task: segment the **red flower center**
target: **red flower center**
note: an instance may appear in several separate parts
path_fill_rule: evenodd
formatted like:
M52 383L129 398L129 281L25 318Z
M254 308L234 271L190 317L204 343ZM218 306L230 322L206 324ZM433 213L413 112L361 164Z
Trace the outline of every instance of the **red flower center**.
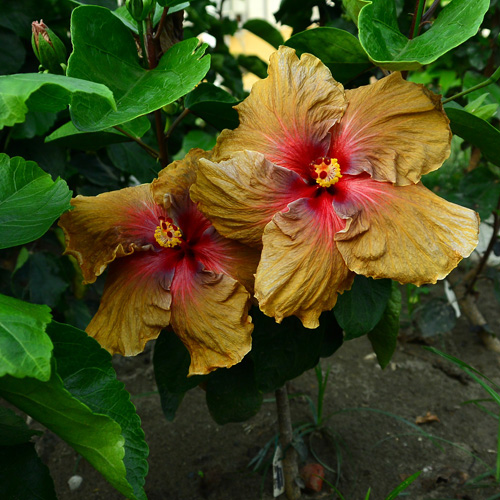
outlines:
M167 248L171 248L180 245L182 241L182 233L178 227L174 224L172 219L168 218L160 217L159 219L160 225L156 229L154 235L157 242L160 246Z
M322 187L326 188L336 184L342 176L340 172L340 166L336 158L324 157L320 157L309 164L310 173L311 177Z

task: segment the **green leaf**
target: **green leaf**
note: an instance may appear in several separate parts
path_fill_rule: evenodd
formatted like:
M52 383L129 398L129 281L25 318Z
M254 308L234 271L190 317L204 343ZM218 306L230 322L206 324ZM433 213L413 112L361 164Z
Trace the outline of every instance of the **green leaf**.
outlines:
M12 128L11 135L12 139L30 139L36 136L44 135L55 123L57 116L55 113L45 112L36 112L28 112L23 123L18 123Z
M88 131L99 131L123 123L156 110L178 99L193 89L207 73L210 65L210 56L203 57L206 45L198 47L199 39L193 38L176 44L164 54L156 68L152 70L146 70L140 66L135 40L129 30L109 10L94 6L80 6L73 11L71 28L74 50L69 59L67 72L68 76L90 80L109 86L115 97L117 106L116 111L102 106L99 100L80 97L74 100L71 110L73 121L78 128Z
M132 488L125 478L126 472L123 460L125 454L124 445L124 439L119 425L107 416L95 413L87 406L74 397L64 388L63 383L58 374L54 362L50 381L42 382L32 378L18 379L8 376L0 378L0 396L30 415L62 438L88 461L92 465L120 492L128 498L135 498ZM80 348L76 343L75 348Z
M185 346L173 331L163 331L155 343L153 361L155 374L155 378L159 393L163 412L168 421L172 421L179 406L186 392L206 380L206 376L195 375L191 377L187 377L191 360L189 353Z
M116 9L111 11L125 26L136 34L138 34L138 30L137 23L133 17L132 17L127 8L126 5L122 5L122 6ZM157 25L162 15L162 9L155 9L153 20L153 26Z
M15 446L0 446L0 481L2 496L4 499L27 500L57 500L54 485L47 466L41 461L37 454L33 443L27 443Z
M262 405L263 395L256 385L253 370L254 370L252 361L248 358L244 358L241 362L228 369L223 368L217 370L209 375L206 388L206 399L208 408L213 419L220 425L231 422L239 422L246 421L257 413Z
M238 64L248 71L263 79L267 77L267 71L268 65L261 59L257 56L253 55L249 55L240 54L237 58Z
M386 367L390 361L397 345L397 338L399 330L399 319L401 311L401 294L398 284L392 281L392 286L391 295L381 319L374 329L368 333L368 337L377 356L378 362L382 369Z
M194 129L196 130L191 130L183 137L182 148L174 157L175 160L180 160L184 158L189 151L193 148L199 148L203 149L207 151L211 150L215 145L216 141L216 137L202 130L198 130Z
M125 439L124 447L125 453L123 460L126 470L126 480L133 487L135 498L140 499L146 499L143 489L144 479L148 470L147 458L148 450L140 420L130 399L130 394L124 389L124 384L116 379L116 374L111 363L111 355L100 347L98 343L84 332L68 325L52 322L47 330L54 344L54 355L57 362L57 369L65 387L72 395L89 408L96 415L105 415L115 421L121 428L121 434ZM105 475L103 470L97 469L101 472ZM122 477L119 482L124 482Z
M489 93L484 103L491 104L496 104L500 105L500 85L493 83L485 87L476 90L467 94L466 98L470 102L476 99L485 92ZM475 72L469 71L465 73L463 84L463 90L471 88L485 81L488 77ZM496 117L500 119L500 107L496 112Z
M66 279L62 276L60 264L61 257L48 252L36 252L30 256L29 261L30 280L29 278L30 300L36 304L44 304L52 308L56 307L62 295L67 289L69 285Z
M106 129L100 132L87 132L77 129L72 122L68 122L57 129L45 139L45 142L57 141L58 144L69 148L87 151L95 151L110 144L131 141L131 139L114 128ZM142 137L151 127L151 122L144 116L143 116L124 124L120 124L120 128L132 135L136 137Z
M70 208L71 191L69 190L65 181L58 179L54 182L49 175L39 168L35 162L27 161L20 157L9 158L6 154L0 154L0 248L6 248L23 244L35 240L44 234L58 217L64 212Z
M356 275L351 290L345 292L338 297L337 303L333 311L338 322L345 332L345 340L350 340L366 334L375 328L380 321L390 299L392 287L391 280L387 279L376 280L359 275Z
M238 112L233 108L239 101L230 94L222 89L210 83L202 83L195 89L185 97L184 103L185 107L193 113L220 130L225 128L232 129L236 128L239 124Z
M23 122L28 111L57 112L69 106L83 106L88 105L97 106L102 112L115 108L115 102L113 98L113 94L108 88L101 84L59 75L31 73L12 75L0 76L0 130L6 126L11 126Z
M10 446L29 442L32 436L42 434L42 432L30 429L22 418L9 409L0 406L0 447L5 446Z
M458 188L459 194L458 202L475 210L479 213L481 219L486 220L496 208L500 194L500 180L496 178L487 166L479 166L479 167L465 174L462 178Z
M138 144L129 142L129 143L114 144L109 146L107 150L109 156L114 166L126 173L134 176L142 183L152 182L157 175L161 167L160 163L153 158L143 149Z
M4 50L0 51L0 74L4 75L17 72L22 66L25 60L26 55L26 51L19 36L9 30L0 27L0 47L4 47Z
M357 38L346 31L340 29L329 27L321 27L299 33L291 37L286 43L286 45L296 49L298 55L305 53L310 53L321 59L322 61L330 70L335 79L344 83L352 79L364 71L373 66L368 58L366 53Z
M288 381L300 375L307 370L316 366L322 354L330 355L337 348L341 345L342 333L332 316L327 313L323 314L320 319L320 326L314 330L306 329L298 318L294 317L285 318L282 323L277 324L274 319L265 315L256 308L252 308L251 314L255 326L252 336L252 350L248 356L253 360L257 387L264 392L274 391ZM340 336L340 342L332 342L330 338L332 334L338 340ZM329 347L324 343L326 336Z
M51 341L45 332L46 326L51 320L50 309L46 306L30 304L4 295L0 295L0 377L7 375L20 378L25 377L33 377L46 382L50 377L50 360L53 346Z
M431 63L446 53L464 42L476 34L489 7L490 0L452 0L440 13L429 29L420 35L410 40L399 31L396 9L394 0L376 0L363 7L358 18L359 37L361 44L371 58L377 65L390 70L410 70L417 69L422 65Z
M500 131L489 123L481 118L474 115L459 107L447 105L445 109L447 115L450 120L450 125L452 132L479 148L486 158L497 166L500 166Z
M349 18L358 26L358 20L359 14L361 10L365 5L369 4L369 1L363 0L342 0L343 5Z
M284 40L279 30L277 29L265 20L261 19L251 19L246 22L242 27L242 28L247 30L258 36L277 49L279 46L284 44Z

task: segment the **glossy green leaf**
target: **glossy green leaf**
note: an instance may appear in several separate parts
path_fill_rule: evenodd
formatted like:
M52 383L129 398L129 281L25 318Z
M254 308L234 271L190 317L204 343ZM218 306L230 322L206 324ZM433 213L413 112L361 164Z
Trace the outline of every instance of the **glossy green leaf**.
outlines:
M252 350L248 356L254 361L255 380L258 388L264 392L274 391L288 381L300 375L307 370L316 366L322 354L330 355L342 344L342 332L330 313L323 314L320 319L320 326L313 330L304 328L300 320L295 317L285 318L282 323L277 324L274 319L263 314L257 308L253 308L250 313L255 327L252 336ZM341 342L332 341L332 337Z
M481 118L474 115L459 107L447 105L445 109L447 115L450 120L450 126L453 133L461 137L475 146L478 147L487 159L496 165L500 166L500 130Z
M65 109L68 105L77 107L88 105L97 106L103 113L116 107L112 92L105 86L95 82L66 77L61 75L43 74L38 73L34 74L27 73L4 76L0 76L0 130L6 126L12 126L25 120L25 116L28 111L56 112Z
M132 17L128 11L126 5L122 5L122 6L116 9L111 11L125 26L136 34L138 34L138 30L137 23ZM161 17L163 11L158 8L155 11L153 18L153 26L157 25Z
M94 6L80 6L73 11L71 30L74 50L68 61L68 76L91 80L108 86L112 91L116 100L117 107L116 111L102 106L99 101L80 97L74 100L71 110L73 123L79 128L86 131L99 131L129 121L158 109L178 99L193 89L207 73L210 65L210 56L203 57L206 45L198 47L199 41L194 38L176 44L164 54L156 68L152 70L146 70L140 64L135 41L129 30L109 10Z
M284 44L284 40L279 30L267 21L262 19L250 19L241 27L247 30L258 36L277 49L279 46Z
M27 161L20 157L9 158L6 154L0 154L0 248L5 248L20 245L34 240L43 235L60 215L70 208L71 193L65 181L58 179L54 182L49 175L39 168L35 162Z
M349 18L358 26L358 20L359 14L362 8L370 2L363 0L342 0L343 5Z
M421 65L428 64L436 60L444 54L461 44L476 34L489 7L490 0L452 0L440 13L429 29L418 36L410 40L399 31L396 9L395 0L376 0L363 7L358 18L359 37L361 44L370 57L377 65L390 70L407 70L418 69Z
M246 421L257 413L262 405L263 395L256 385L253 372L254 368L253 363L249 358L244 358L241 362L228 369L223 368L211 373L207 380L206 393L206 400L208 408L213 419L219 424L223 424L231 422L239 422Z
M356 37L346 31L340 29L328 27L321 27L298 33L287 40L286 45L296 49L298 55L305 53L310 53L321 59L322 61L330 70L335 79L341 82L346 82L373 66L365 51Z
M377 356L377 359L381 368L385 368L390 361L397 345L397 338L399 330L399 321L401 310L401 294L398 284L392 281L392 286L391 295L381 319L374 329L368 333L368 337Z
M232 129L236 128L239 124L238 112L233 108L239 101L230 94L222 89L210 83L202 83L195 89L185 97L184 106L193 113L220 130L225 128Z
M32 436L42 434L42 432L30 429L24 420L10 409L0 406L0 448L4 446L10 446L29 442Z
M12 446L0 446L0 491L4 500L57 500L54 485L47 466L41 461L37 454L33 442Z
M121 433L125 440L124 446L125 454L123 460L126 470L126 479L133 488L136 499L146 499L143 489L144 482L148 469L147 459L148 453L148 447L144 439L144 433L141 427L141 423L123 383L116 379L116 374L112 366L110 354L100 347L98 343L84 332L68 325L52 322L47 330L54 344L54 355L57 362L57 369L65 388L76 398L87 406L94 414L106 415L115 421L121 428Z
M387 279L376 280L359 275L356 275L352 288L339 296L335 307L333 311L338 322L345 332L345 340L350 340L366 334L373 330L380 321L390 299L392 287L391 280Z
M50 361L52 353L52 342L45 332L46 326L51 320L50 309L46 306L27 303L4 295L0 295L0 377L7 375L15 377L32 377L44 381L50 379Z
M163 331L157 340L155 344L153 360L156 383L158 388L163 412L168 421L172 421L179 406L186 392L195 387L207 379L207 377L198 375L188 377L189 366L191 362L189 352L173 331Z
M57 141L58 144L74 149L95 151L110 144L132 141L129 137L114 128L110 128L99 132L87 132L77 129L72 122L68 122L57 129L45 139L45 142L50 142ZM151 123L144 115L136 119L124 124L120 124L119 128L136 137L142 137L151 127Z
M0 378L0 396L10 402L57 434L85 458L119 491L128 498L135 498L132 488L126 479L126 469L123 461L125 453L124 441L119 424L107 416L93 412L89 407L78 400L65 388L54 363L50 380L43 382L32 378L18 379L8 376ZM79 344L75 343L74 348L79 349Z

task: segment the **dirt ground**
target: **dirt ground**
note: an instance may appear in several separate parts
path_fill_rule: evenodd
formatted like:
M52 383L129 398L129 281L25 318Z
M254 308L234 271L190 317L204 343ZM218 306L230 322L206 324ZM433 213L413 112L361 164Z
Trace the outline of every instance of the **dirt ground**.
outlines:
M332 357L322 361L322 369L332 366L325 398L325 415L336 412L327 422L329 429L339 437L341 471L338 486L346 500L363 500L371 487L371 500L381 500L406 477L418 471L424 472L400 497L415 500L440 499L484 500L500 492L500 487L477 488L467 484L495 465L498 421L471 404L463 405L464 401L488 397L483 389L450 363L427 351L417 342L400 341L392 362L383 372L378 366L368 340L362 338L347 343ZM264 478L247 467L250 460L276 434L277 420L273 401L265 402L257 416L242 424L215 425L209 414L202 389L191 390L186 396L173 423L168 423L162 415L158 394L144 394L156 390L149 353L137 357L116 362L118 374L134 397L150 449L149 470L145 489L150 500L255 500L272 498L271 473ZM48 431L37 445L54 478L60 500L111 500L124 498L114 490L83 460L79 461L76 453ZM484 349L464 318L460 318L454 331L435 340L436 347L467 362L500 384L500 355ZM335 471L339 463L335 446L315 435L311 445L323 463ZM486 289L481 300L481 307L494 331L500 332L500 307L493 297L491 289ZM310 371L292 382L288 390L294 393L306 393L315 399L317 390L314 372ZM311 421L311 415L305 397L298 397L291 401L293 423ZM434 441L405 423L401 419L414 423L416 418L429 412L440 420L418 426L420 430L438 438ZM325 483L322 493L303 494L303 498L337 498ZM71 492L66 481L75 473L83 477L83 482L77 490ZM326 479L335 484L338 475L327 471ZM493 483L487 476L483 482Z

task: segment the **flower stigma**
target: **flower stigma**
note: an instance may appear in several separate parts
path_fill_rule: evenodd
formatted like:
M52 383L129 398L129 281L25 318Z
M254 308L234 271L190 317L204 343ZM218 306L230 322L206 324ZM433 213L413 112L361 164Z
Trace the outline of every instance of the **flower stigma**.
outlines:
M325 187L326 188L335 185L339 181L342 176L340 172L340 166L336 158L321 157L310 163L311 175L321 187Z
M156 229L154 235L157 242L160 246L167 248L172 248L177 246L181 244L182 240L182 233L178 227L174 224L172 218L167 218L159 217L160 225Z

